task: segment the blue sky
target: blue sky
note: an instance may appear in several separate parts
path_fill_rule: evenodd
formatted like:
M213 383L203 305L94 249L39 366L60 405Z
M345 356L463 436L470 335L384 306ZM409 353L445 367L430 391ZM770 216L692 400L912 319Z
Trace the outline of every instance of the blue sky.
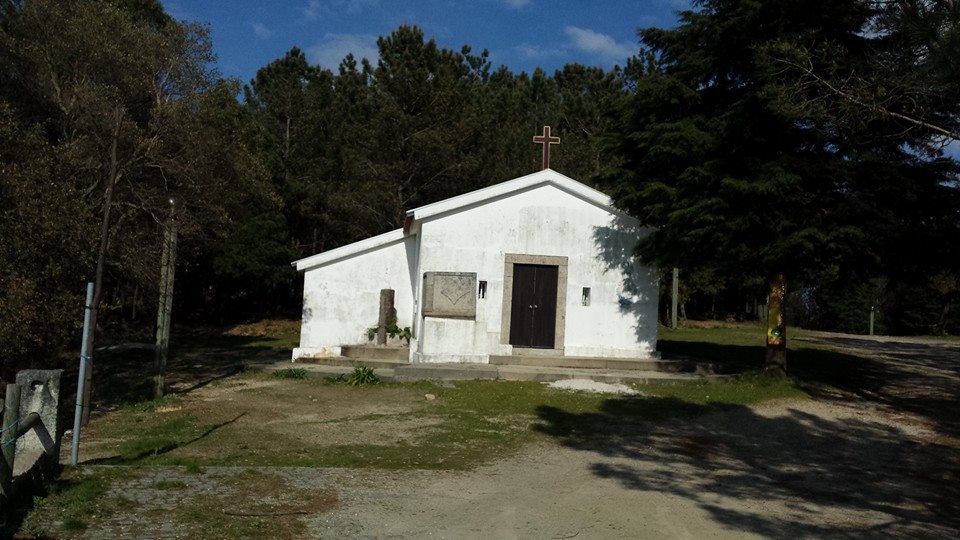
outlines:
M303 49L312 62L334 69L348 52L375 60L377 36L387 34L402 24L416 24L443 46L456 49L467 43L477 51L489 49L494 66L506 65L514 71L530 71L539 66L551 72L567 63L576 62L608 68L621 63L637 50L636 28L650 26L674 26L677 20L675 12L688 6L687 0L347 0L162 0L167 12L177 18L204 22L210 25L219 68L223 75L248 82L260 67L281 56L294 45Z

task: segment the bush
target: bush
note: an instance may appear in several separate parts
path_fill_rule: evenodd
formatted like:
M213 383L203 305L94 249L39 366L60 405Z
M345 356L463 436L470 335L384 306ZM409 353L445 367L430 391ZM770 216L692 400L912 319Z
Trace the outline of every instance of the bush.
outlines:
M347 383L352 386L360 386L370 384L377 384L381 381L372 368L359 363L355 367L353 371L347 379Z

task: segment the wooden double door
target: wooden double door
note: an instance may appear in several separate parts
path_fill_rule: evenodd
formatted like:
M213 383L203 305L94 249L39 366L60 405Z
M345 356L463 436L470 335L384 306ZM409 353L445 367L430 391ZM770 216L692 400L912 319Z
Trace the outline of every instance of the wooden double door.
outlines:
M555 345L557 304L557 291L559 270L558 266L526 264L514 264L509 344L519 347L554 349Z

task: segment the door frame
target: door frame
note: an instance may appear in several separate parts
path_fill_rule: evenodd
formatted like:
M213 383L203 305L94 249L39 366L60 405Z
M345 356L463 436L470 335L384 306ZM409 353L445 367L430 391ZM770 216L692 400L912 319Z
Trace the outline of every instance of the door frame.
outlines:
M514 264L526 264L550 266L558 267L554 348L550 349L512 346L514 355L563 355L564 345L566 298L568 267L568 257L557 256L516 254L504 254L503 301L502 305L500 345L509 345L512 308Z

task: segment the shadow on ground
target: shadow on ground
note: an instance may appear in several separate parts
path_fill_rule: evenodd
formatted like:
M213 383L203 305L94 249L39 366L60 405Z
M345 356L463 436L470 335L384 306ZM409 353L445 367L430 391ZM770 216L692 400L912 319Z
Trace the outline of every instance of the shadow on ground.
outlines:
M206 329L202 330L179 330L171 339L173 344L166 374L167 394L183 394L236 374L253 365L268 365L289 358L290 350L288 341L266 337L229 335ZM94 412L108 410L127 404L143 402L152 399L154 355L152 348L121 348L99 352L94 361ZM75 401L77 372L73 371L64 374L68 403Z
M917 442L889 424L860 419L855 412L845 416L820 415L793 408L775 416L765 416L748 407L724 405L693 405L668 398L635 397L606 400L598 413L577 414L550 407L539 408L535 430L554 437L569 448L596 453L598 458L590 467L596 476L614 480L627 488L682 496L708 512L717 523L735 530L773 537L807 537L905 534L912 536L953 536L960 527L960 461L955 448ZM827 508L832 520L844 515L842 521L824 521L820 514ZM662 411L683 415L683 421L672 421ZM818 405L810 401L803 406L814 408Z
M912 342L882 341L826 334L821 336L794 338L793 344L800 344L788 351L788 370L804 390L819 399L861 399L874 403L890 413L909 413L915 415L930 428L946 436L960 438L960 344L949 342ZM660 339L659 346L665 357L691 357L725 363L736 371L757 370L764 355L764 346L729 345L706 342L670 340Z

